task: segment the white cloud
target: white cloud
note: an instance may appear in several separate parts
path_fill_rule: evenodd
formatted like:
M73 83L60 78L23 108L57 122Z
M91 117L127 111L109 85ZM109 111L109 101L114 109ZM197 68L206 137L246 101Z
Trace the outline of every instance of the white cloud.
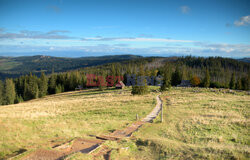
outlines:
M159 38L145 38L129 37L110 37L106 38L100 37L87 37L89 38L84 38L81 40L86 41L118 41L135 42L179 42L188 43L193 42L195 41L187 40L177 40L173 39Z
M78 53L83 53L87 55L119 54L131 54L146 55L173 56L187 55L200 56L204 56L206 57L211 56L234 57L250 57L250 44L237 44L215 43L195 42L190 44L185 44L185 46L176 46L173 42L167 46L159 46L161 45L146 47L147 46L141 47L137 47L128 45L128 46L125 45L121 47L120 45L112 44L100 44L92 45L70 46L47 46L19 45L0 45L0 55L8 54L8 52L17 53L23 53L27 52L32 53L47 53L59 55L64 54L68 56L74 56L76 57L82 55Z
M241 16L240 20L235 21L234 24L234 25L239 26L246 26L250 24L250 15L242 17Z
M189 6L181 6L180 9L183 14L185 14L189 13L191 9L190 8Z
M239 56L243 55L247 57L249 57L250 55L250 45L248 44L235 44L217 43L210 43L196 42L195 45L201 47L202 50L207 52L221 54L226 54L234 56Z
M3 32L5 31L3 30L1 30L0 33L0 39L18 39L22 38L37 39L72 39L75 37L66 36L68 35L63 35L64 33L68 33L71 31L63 30L53 30L48 32L32 31L27 30L23 30L18 33Z

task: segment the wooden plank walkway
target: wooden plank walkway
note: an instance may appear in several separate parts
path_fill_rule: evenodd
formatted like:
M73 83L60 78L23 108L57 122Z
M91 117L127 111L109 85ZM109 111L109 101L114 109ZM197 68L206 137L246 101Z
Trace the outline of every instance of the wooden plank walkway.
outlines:
M146 116L142 121L145 122L152 122L154 118L155 119L157 117L162 108L162 101L159 96L159 95L155 98L157 99L157 103L156 106L151 113Z
M98 157L102 156L106 159L109 159L107 154L109 154L111 150L106 147L108 146L103 146L104 140L108 140L117 141L124 138L129 137L144 124L150 122L151 122L157 117L160 112L162 108L162 101L158 95L156 98L157 99L157 103L155 107L150 114L149 114L144 118L140 121L137 121L133 123L124 129L122 130L117 130L107 135L96 136L96 140L90 140L78 138L69 143L67 143L63 144L51 149L51 150L40 149L22 158L22 160L56 160L61 159L66 156L73 153L78 152L87 153L91 154L96 157L98 156ZM93 153L93 152L96 148L101 147L99 152L97 153Z

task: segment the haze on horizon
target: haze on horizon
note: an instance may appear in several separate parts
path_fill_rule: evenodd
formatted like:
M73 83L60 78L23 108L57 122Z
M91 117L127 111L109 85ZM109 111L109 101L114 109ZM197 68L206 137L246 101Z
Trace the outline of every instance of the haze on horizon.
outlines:
M216 56L237 58L244 57L250 57L250 0L212 0L208 1L194 0L96 0L29 0L0 0L0 56L50 55L51 56L72 57L95 56L121 54L133 54L147 56L177 56L181 55L204 56Z

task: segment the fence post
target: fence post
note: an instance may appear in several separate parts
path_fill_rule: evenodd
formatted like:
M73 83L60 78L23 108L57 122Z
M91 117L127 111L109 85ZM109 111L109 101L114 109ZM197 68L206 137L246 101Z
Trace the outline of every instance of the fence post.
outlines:
M163 102L161 105L161 122L165 121L164 120L163 117Z

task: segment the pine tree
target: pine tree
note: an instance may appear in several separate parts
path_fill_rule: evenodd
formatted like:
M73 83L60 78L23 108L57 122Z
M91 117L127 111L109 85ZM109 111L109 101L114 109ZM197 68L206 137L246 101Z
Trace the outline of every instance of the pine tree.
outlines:
M14 103L16 104L24 101L21 95L16 95L16 98Z
M34 99L38 98L39 93L38 84L38 79L35 75L34 77L30 72L30 74L27 78L26 76L25 82L24 93L24 100L27 100Z
M47 95L48 87L48 80L44 73L45 72L42 72L40 77L38 85L39 91L39 97L43 97L43 96Z
M56 86L55 91L56 95L58 93L62 93L64 90L63 86L60 84Z
M144 69L143 65L141 65L139 71L138 76L137 74L136 85L134 86L132 86L132 92L130 92L134 95L136 94L140 95L147 94L148 92L147 80L146 80L145 76Z
M4 89L4 93L5 99L4 97L5 104L14 104L14 99L15 101L16 95L15 86L13 80L11 79L6 79L5 82Z
M117 76L116 72L117 72L114 64L112 64L111 67L111 75L114 81L114 84L113 85L115 86L117 82L115 80L116 75Z
M16 81L16 93L17 95L21 95L23 98L24 94L24 86L25 76L23 76L19 77Z
M176 69L174 73L172 75L172 81L171 82L172 86L176 86L181 83L182 78L181 74L182 75L180 71L179 67L176 67Z
M54 74L52 74L49 79L49 83L48 88L49 94L55 94L56 84L56 75Z
M82 75L81 80L81 84L83 88L86 88L87 78L85 74L84 73L80 74Z
M161 91L165 91L170 89L171 87L171 74L170 69L167 65L167 67L165 67L163 81L162 87L161 85L160 89Z
M99 88L100 91L104 90L105 87L107 82L106 83L106 78L104 77L106 77L104 73L101 73L100 76L97 77L97 80Z
M181 68L182 71L181 76L182 80L187 80L188 78L187 68L184 64Z
M242 85L241 78L238 78L237 81L236 85L236 89L241 90L242 89Z
M4 96L3 98L4 93L3 95L4 87L2 81L0 79L0 105L2 105L4 101Z
M232 73L231 79L229 85L230 89L235 89L236 82L234 81L236 81L235 78L235 73Z
M206 69L206 74L204 79L203 82L204 87L208 88L210 85L210 74L208 69Z
M249 90L249 78L250 77L246 76L241 78L242 88L244 90Z
M79 82L77 82L78 80L77 79L77 75L75 73L71 72L67 78L67 81L70 92L71 91L75 90L75 88L80 84L76 84Z

